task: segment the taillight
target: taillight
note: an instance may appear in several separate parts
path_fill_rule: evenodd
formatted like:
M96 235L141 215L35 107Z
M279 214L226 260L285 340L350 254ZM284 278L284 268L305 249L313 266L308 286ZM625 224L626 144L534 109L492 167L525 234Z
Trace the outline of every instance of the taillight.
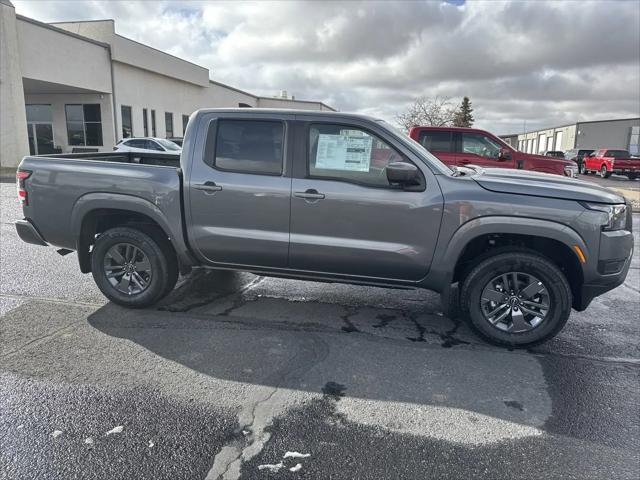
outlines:
M25 188L25 182L27 178L29 178L32 172L24 170L18 170L16 173L17 194L20 201L23 206L28 206L28 197L27 192Z

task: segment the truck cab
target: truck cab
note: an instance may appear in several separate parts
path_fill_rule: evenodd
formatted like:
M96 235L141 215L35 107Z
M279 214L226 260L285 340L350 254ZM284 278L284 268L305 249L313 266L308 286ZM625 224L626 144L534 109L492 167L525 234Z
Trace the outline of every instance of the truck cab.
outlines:
M518 151L493 134L484 130L458 127L435 127L417 126L410 129L409 136L446 164L452 166L476 165L487 168L503 168L520 169L561 175L575 178L577 174L577 166L575 162L560 158L530 154Z

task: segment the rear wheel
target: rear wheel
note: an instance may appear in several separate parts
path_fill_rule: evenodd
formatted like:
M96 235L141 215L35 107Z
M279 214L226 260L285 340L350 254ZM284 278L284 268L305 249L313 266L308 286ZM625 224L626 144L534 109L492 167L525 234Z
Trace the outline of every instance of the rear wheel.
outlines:
M96 241L91 255L92 271L95 282L104 295L114 302L127 307L140 308L149 306L157 302L174 287L178 274L177 261L160 237L134 228L126 227L117 227L102 233Z
M636 173L631 173L627 175L629 180L636 180L638 178L638 174Z
M604 165L602 165L600 172L601 177L604 178L608 178L611 176L611 172L609 172L607 171L607 167Z
M461 293L462 304L461 309L466 316L472 328L485 339L495 344L514 347L526 347L541 343L555 336L564 326L570 314L572 302L571 290L564 275L555 264L536 254L514 251L516 252L499 254L481 262L471 271L464 281Z

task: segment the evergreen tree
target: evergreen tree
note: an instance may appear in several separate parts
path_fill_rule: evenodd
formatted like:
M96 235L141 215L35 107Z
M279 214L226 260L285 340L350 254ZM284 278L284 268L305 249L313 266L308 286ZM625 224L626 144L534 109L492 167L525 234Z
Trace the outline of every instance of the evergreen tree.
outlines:
M462 101L458 109L455 113L454 118L454 126L459 127L469 127L473 126L474 118L472 114L473 110L471 102L468 97L465 96Z

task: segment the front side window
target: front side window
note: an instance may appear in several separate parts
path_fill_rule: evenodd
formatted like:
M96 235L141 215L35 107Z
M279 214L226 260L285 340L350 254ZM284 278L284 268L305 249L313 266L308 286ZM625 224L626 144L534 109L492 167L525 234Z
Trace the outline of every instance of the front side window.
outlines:
M67 104L65 108L68 138L68 145L89 146L102 146L103 142L100 104Z
M149 150L164 151L164 150L156 141L150 140L145 140L145 148Z
M419 133L419 142L428 150L432 152L452 152L454 151L451 132L443 131L424 131Z
M497 158L500 151L500 145L499 145L491 139L484 135L477 133L462 133L462 148L463 152L477 155L488 158Z
M167 151L173 151L177 152L181 151L181 147L174 143L174 142L164 139L157 139L156 141ZM161 149L162 151L162 148L158 148Z
M169 138L174 136L173 133L173 114L170 112L165 112L165 125L166 137Z
M386 168L389 163L405 161L399 153L378 137L356 127L337 125L312 125L309 130L309 141L308 172L311 177L348 181L368 186L383 187L390 187L386 174Z
M216 168L239 172L263 174L281 174L283 162L284 130L282 122L274 121L226 120L219 120L217 127L214 164Z

